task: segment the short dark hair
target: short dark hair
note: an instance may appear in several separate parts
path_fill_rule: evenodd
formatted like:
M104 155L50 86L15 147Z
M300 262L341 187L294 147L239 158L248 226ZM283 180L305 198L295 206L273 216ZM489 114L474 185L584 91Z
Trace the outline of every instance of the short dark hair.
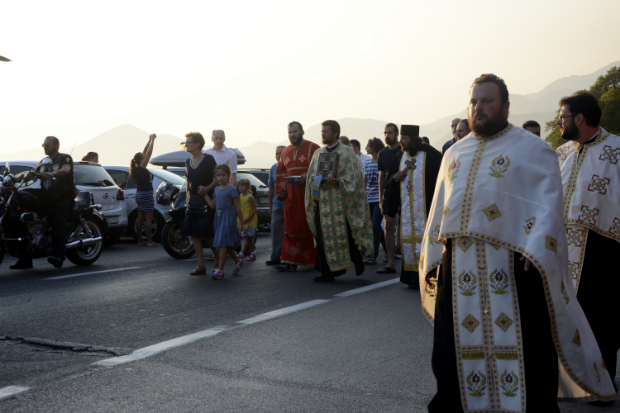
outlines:
M214 170L214 175L216 174L218 170L221 170L224 171L230 178L231 174L231 170L228 164L217 164Z
M559 102L560 107L565 105L569 106L571 114L575 116L579 114L583 115L587 125L593 127L599 126L602 113L599 103L596 97L590 93L585 91L579 91L565 98L564 96Z
M376 138L369 139L368 141L368 145L370 145L374 152L378 153L378 152L382 150L385 146L381 139L379 139L375 137Z
M200 151L201 150L202 150L205 144L205 140L201 133L197 132L190 132L185 135L185 138L191 138L198 143Z
M429 141L428 137L425 136L420 139L424 142L425 142L430 145L430 141Z
M52 140L52 141L56 146L60 146L59 139L57 137L53 136L48 136L44 139L48 139L48 138Z
M304 131L303 127L300 122L296 121L291 121L287 126L287 128L290 128L291 126L298 125L300 129L302 132Z
M340 126L338 122L334 120L327 120L323 122L322 122L321 126L329 126L330 130L333 132L338 134L338 139L340 136L340 130L341 132Z
M351 145L357 147L357 148L361 148L361 145L359 141L355 139L351 140L350 141Z
M533 120L527 120L522 126L523 129L525 129L529 127L540 127L540 124L537 122Z
M394 130L396 135L399 135L399 129L397 125L393 123L389 123L385 125L386 129L388 127L392 127Z
M509 93L506 85L503 79L493 74L483 74L475 79L472 84L472 87L477 84L486 83L492 83L496 84L499 90L501 100L503 104L509 100Z

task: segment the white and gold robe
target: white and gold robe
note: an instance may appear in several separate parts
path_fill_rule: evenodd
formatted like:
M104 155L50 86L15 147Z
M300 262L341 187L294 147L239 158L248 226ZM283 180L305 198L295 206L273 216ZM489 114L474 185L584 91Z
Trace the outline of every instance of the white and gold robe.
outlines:
M402 259L404 260L403 265L405 271L418 271L419 261L421 248L426 222L426 215L425 166L426 152L420 150L414 158L416 163L416 168L408 171L407 175L400 183L400 193L401 205L400 222ZM400 171L404 170L412 158L407 152L403 152L401 160Z
M425 282L425 275L441 263L444 248L439 239L453 239L452 288L453 322L462 404L465 411L525 411L526 389L518 304L513 269L513 250L528 258L541 274L549 311L540 317L550 317L552 333L559 361L560 373L559 400L610 400L615 398L614 388L608 374L599 374L604 365L599 348L572 288L567 263L567 248L562 213L563 203L560 174L555 153L547 143L520 128L509 124L503 131L489 138L480 138L471 133L448 150L444 155L426 228L420 261L420 279L423 311L433 323L437 291Z
M592 230L605 237L620 242L620 137L609 133L600 127L597 139L592 143L585 146L579 156L580 144L574 141L568 142L558 148L557 152L561 173L564 192L564 207L563 214L567 235L569 268L575 290L577 292L581 277L586 246L588 230Z

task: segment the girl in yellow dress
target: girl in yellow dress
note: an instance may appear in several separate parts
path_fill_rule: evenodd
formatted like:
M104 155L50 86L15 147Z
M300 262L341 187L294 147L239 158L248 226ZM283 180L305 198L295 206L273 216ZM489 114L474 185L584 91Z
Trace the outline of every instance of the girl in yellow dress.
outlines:
M241 233L242 239L242 247L238 257L243 258L245 252L248 261L252 261L256 260L256 248L253 239L257 231L258 221L256 205L255 201L250 191L251 187L250 181L247 179L240 179L238 182L238 187L241 194L239 195L240 205L244 220L246 231ZM241 229L241 223L238 217L238 225Z

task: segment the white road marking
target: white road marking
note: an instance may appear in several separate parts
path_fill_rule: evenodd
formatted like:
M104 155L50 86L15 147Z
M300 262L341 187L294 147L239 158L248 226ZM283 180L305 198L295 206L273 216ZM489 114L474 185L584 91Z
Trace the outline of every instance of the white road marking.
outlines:
M22 386L7 386L9 387L0 388L0 400L7 398L26 391L30 389L30 387Z
M93 363L94 366L110 367L143 359L173 348L185 345L204 338L212 337L224 331L230 330L236 328L233 326L218 326L206 330L173 339L136 350L128 355L106 359ZM332 300L319 299L314 300L287 307L262 314L243 320L237 322L236 324L249 325L272 319L307 309L330 302ZM362 293L394 284L399 282L399 277L395 279L379 283L337 294L336 297L344 297ZM132 267L127 269L140 268L138 267Z
M247 325L271 319L299 311L329 302L330 300L317 299L296 305L265 313L245 320L239 321L236 323Z
M357 294L364 293L376 289L388 286L394 284L398 283L400 279L396 278L394 279L378 283L363 287L343 292L334 296L337 297L345 297Z
M44 280L55 280L69 278L76 277L84 275L95 274L103 273L120 271L138 269L142 267L125 267L127 268L122 268L106 270L87 272L80 273L54 277L47 278Z
M110 367L146 358L166 350L188 344L200 339L214 336L230 328L226 326L220 326L209 329L163 342L137 350L128 355L106 359L92 364L98 366Z

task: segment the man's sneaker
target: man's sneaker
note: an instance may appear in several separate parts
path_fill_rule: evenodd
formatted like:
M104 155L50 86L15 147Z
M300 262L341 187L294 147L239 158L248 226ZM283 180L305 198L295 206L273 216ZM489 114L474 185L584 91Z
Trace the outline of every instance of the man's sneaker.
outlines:
M33 267L32 263L32 259L22 258L21 258L14 264L9 266L10 269L29 269Z
M297 265L286 263L285 264L281 264L276 266L275 268L279 271L286 272L295 272L297 268Z
M224 277L224 273L222 270L218 269L215 269L212 275L213 280L214 279L223 279Z
M234 264L233 269L233 275L238 275L238 274L243 266L244 265L244 261L242 260L241 259L238 263Z
M63 262L64 260L60 258L52 256L51 256L49 257L48 258L48 263L52 264L55 268L60 268L63 266Z

